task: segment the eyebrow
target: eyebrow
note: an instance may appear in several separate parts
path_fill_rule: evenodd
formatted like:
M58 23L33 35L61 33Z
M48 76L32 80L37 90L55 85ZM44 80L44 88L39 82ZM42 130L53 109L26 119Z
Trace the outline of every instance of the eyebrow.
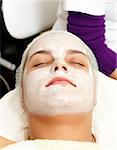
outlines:
M35 55L38 54L44 54L51 55L52 54L51 51L47 50L41 50L39 51L38 51L32 55L30 59Z
M66 53L71 54L81 54L85 56L87 58L88 58L87 55L79 50L76 50L72 49L74 50L71 49L66 50L69 51ZM42 50L38 51L31 56L31 57L35 55L36 54L45 54L52 55L52 52L49 50Z
M84 53L78 50L68 50L68 54L79 54L79 53L87 57L88 56Z
M41 50L35 53L34 52L34 56L36 54L51 54L51 51L47 50Z

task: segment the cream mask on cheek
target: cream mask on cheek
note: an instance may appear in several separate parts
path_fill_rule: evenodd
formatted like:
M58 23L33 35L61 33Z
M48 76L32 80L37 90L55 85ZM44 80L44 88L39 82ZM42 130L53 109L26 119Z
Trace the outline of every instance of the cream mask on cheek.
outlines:
M89 66L87 70L81 68L77 68L73 67L66 63L65 58L65 50L71 48L75 49L79 49L86 53L83 49L82 45L78 39L75 37L74 39L71 35L64 33L59 34L61 33L51 34L50 32L50 35L48 35L41 39L40 44L40 49L44 48L43 49L48 47L51 51L52 55L54 56L55 60L53 63L48 66L40 68L37 67L36 69L30 71L26 74L24 74L23 82L23 86L25 95L25 104L29 112L40 115L56 115L74 113L86 113L90 111L92 111L91 110L95 104L95 100L94 96L95 92L94 88L95 84L94 80L94 76L89 61ZM62 64L65 64L66 69L61 68L55 69L56 63L56 62L62 66ZM60 82L60 78L67 80L63 82ZM65 44L68 43L70 44ZM34 49L33 52L34 54Z

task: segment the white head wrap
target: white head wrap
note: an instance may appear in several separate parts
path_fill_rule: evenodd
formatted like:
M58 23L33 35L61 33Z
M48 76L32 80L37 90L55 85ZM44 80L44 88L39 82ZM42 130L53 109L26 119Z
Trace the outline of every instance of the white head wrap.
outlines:
M41 35L40 35L37 37L28 45L23 54L21 63L19 67L16 72L16 88L21 82L23 73L25 65L26 62L29 54L32 49L33 45L40 39L44 36L49 34L52 33L59 33L63 34L61 33L67 34L71 36L76 37L76 36L71 33L70 33L66 31L60 31L56 30L58 31L50 31L46 32ZM98 67L96 59L93 53L89 47L79 38L77 37L78 39L82 44L84 48L87 52L88 57L91 63L92 68L96 69L97 71L98 69Z

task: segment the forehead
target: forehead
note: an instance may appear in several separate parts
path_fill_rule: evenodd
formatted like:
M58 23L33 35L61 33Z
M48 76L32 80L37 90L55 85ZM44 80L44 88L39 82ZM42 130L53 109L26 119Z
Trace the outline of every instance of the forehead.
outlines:
M71 49L73 50L77 50L83 52L84 54L88 54L87 53L83 45L83 42L79 39L77 37L70 35L72 34L64 33L59 32L61 33L52 33L46 34L41 37L35 42L31 48L30 53L29 51L29 55L32 55L37 52L43 50L49 50L53 53L54 53L58 55L62 54L67 50Z

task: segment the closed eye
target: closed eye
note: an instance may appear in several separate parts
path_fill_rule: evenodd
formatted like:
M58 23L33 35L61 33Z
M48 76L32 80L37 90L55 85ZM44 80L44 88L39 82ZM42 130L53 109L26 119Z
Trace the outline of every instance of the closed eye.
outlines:
M51 65L54 60L53 56L47 52L45 51L40 51L36 53L31 57L31 58L28 65L29 70L28 68L29 71L34 70L38 68L49 67L47 66Z
M38 63L32 66L35 67L39 67L37 66L41 67L46 66L50 64L50 62L40 62L42 63Z
M71 62L71 64L79 65L83 67L85 67L85 65L81 63L77 62Z
M78 54L74 53L76 54L68 54L65 59L66 59L66 62L72 67L76 68L77 70L77 68L80 69L78 68L83 69L87 69L88 67L88 63L87 58L83 55L79 53Z

